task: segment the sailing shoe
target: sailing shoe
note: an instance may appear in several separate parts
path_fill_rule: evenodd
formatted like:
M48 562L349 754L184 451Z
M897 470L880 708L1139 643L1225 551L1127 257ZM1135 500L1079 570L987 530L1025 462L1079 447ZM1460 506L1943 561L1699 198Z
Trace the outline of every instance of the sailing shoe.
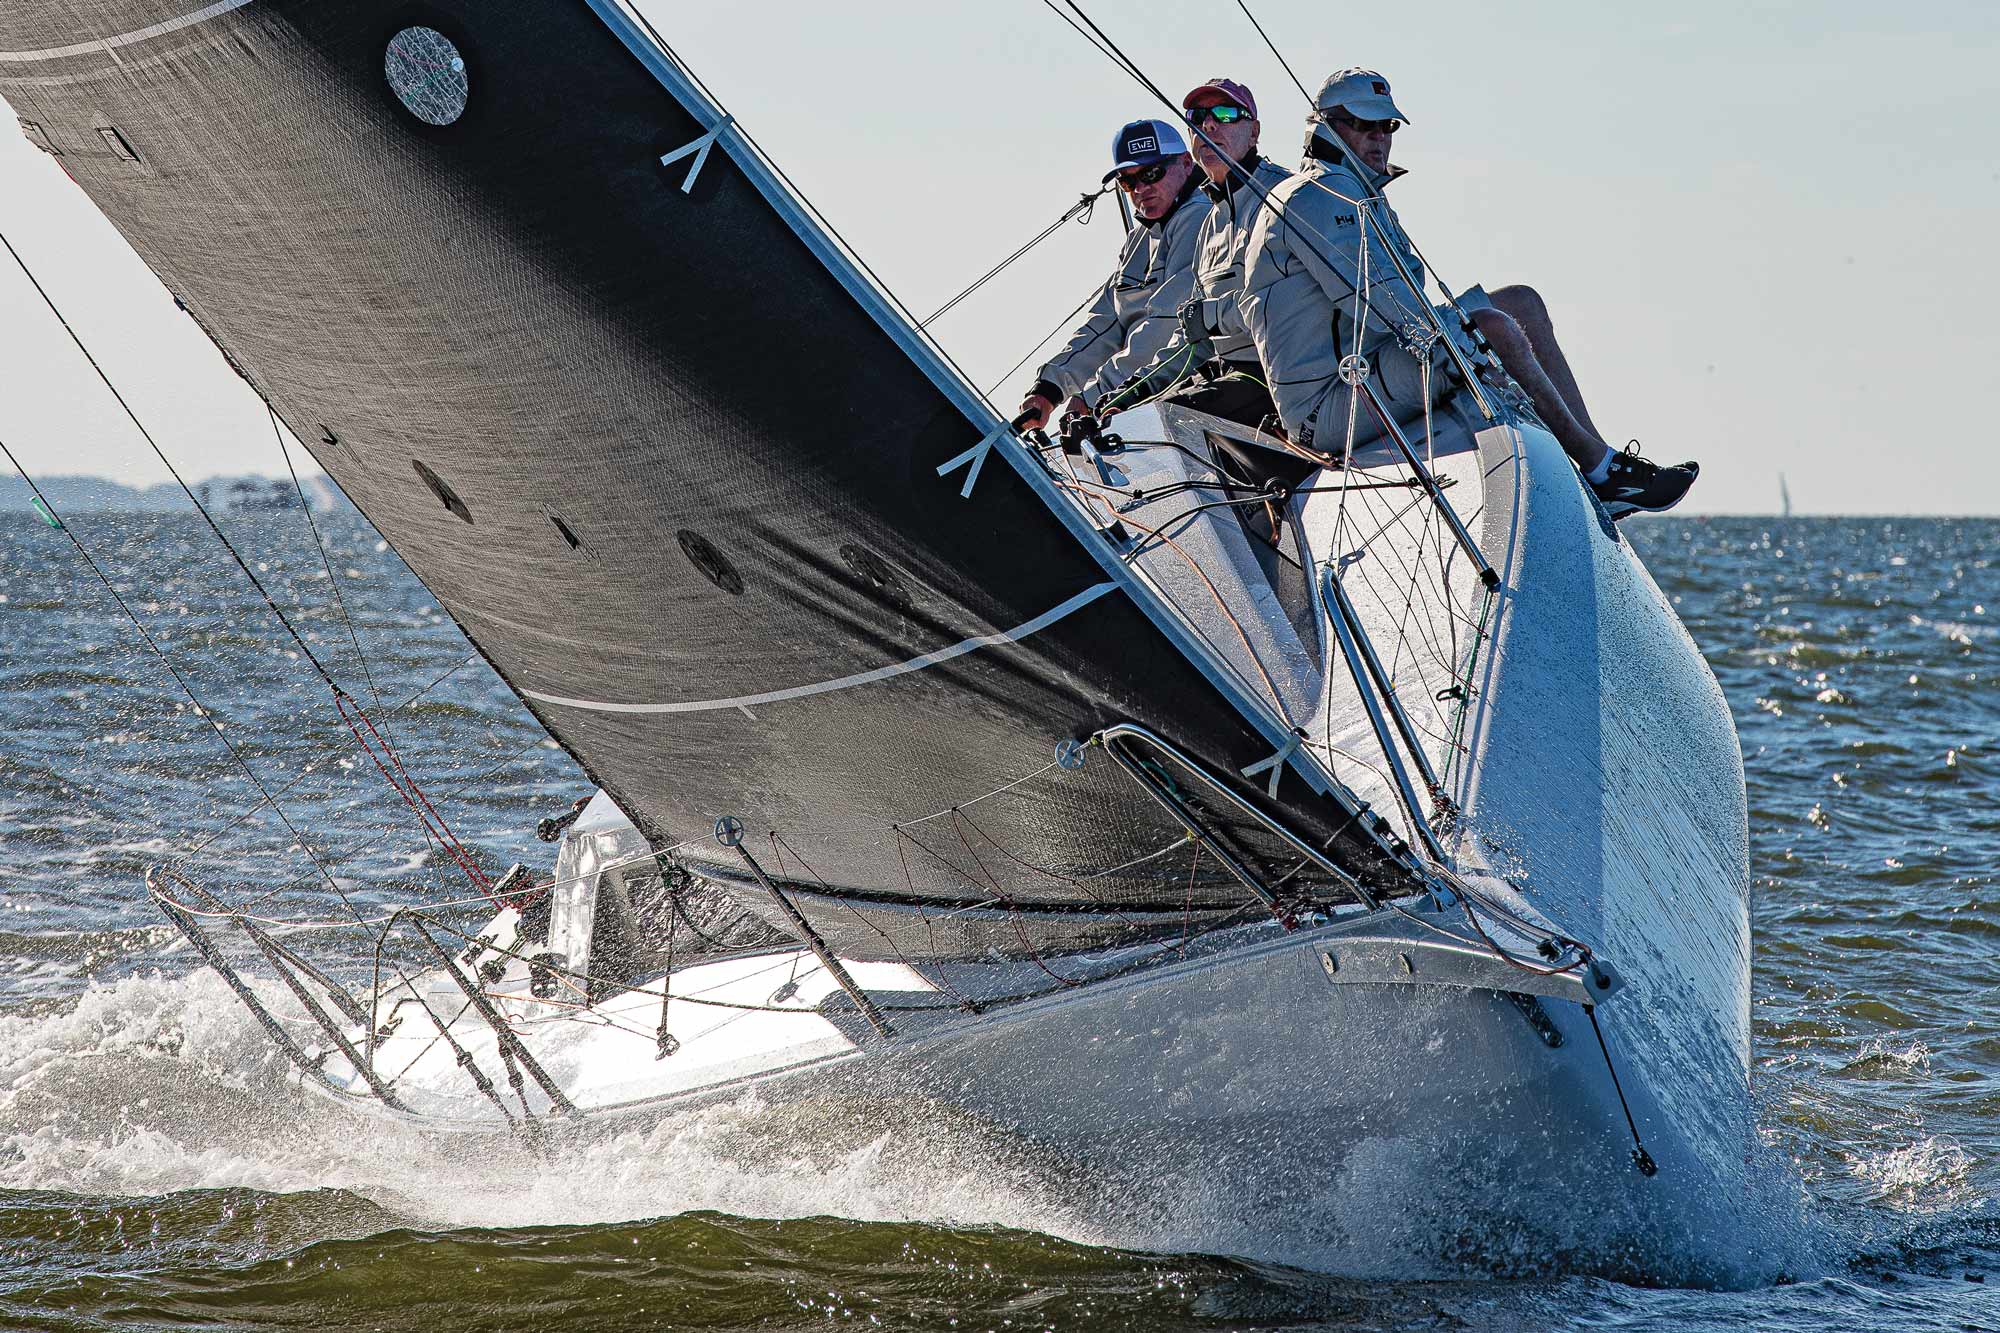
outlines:
M1672 466L1660 466L1640 457L1637 442L1633 440L1628 450L1613 450L1606 479L1589 485L1614 521L1637 511L1665 511L1680 502L1698 477L1699 465L1692 461Z

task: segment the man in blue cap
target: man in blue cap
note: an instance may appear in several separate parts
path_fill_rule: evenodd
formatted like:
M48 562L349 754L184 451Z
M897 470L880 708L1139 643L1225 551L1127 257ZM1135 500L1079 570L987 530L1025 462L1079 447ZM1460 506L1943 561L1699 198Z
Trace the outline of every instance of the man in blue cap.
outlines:
M1295 443L1337 452L1352 435L1358 443L1382 433L1369 412L1353 412L1352 390L1338 375L1342 358L1357 354L1370 365L1370 382L1392 415L1408 423L1452 390L1448 357L1425 334L1433 317L1423 289L1424 270L1382 189L1404 172L1388 163L1392 136L1408 118L1395 104L1387 81L1374 70L1348 69L1328 77L1318 93L1301 173L1276 188L1252 231L1241 314L1255 341L1285 428ZM1513 286L1486 298L1477 288L1460 299L1507 375L1519 385L1614 518L1641 509L1661 511L1679 502L1699 474L1693 462L1665 468L1607 445L1591 423L1539 296L1530 288ZM1479 348L1467 346L1457 319L1441 323L1474 363L1487 359Z
M1046 425L1059 403L1079 412L1154 360L1179 328L1177 312L1192 292L1195 237L1210 201L1196 189L1199 178L1180 130L1163 120L1138 120L1125 125L1113 139L1114 167L1103 176L1130 196L1136 220L1126 238L1118 265L1066 346L1040 369L1021 406L1021 424L1030 428Z

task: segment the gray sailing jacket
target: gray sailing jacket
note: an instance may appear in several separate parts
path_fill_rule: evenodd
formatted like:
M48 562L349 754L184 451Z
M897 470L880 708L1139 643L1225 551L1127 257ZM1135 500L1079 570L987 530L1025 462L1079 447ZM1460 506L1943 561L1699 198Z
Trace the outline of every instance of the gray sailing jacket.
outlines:
M1256 185L1240 180L1229 194L1206 180L1201 187L1212 203L1196 235L1192 294L1202 302L1197 320L1210 339L1209 361L1244 363L1261 377L1255 344L1239 313L1246 254L1254 221L1265 197L1291 176L1290 171L1260 156L1251 172ZM1186 332L1178 323L1170 340L1152 362L1125 384L1120 402L1136 401L1160 392L1200 368L1188 353Z
M1192 293L1195 237L1211 205L1206 196L1191 188L1164 219L1136 223L1127 236L1118 266L1066 346L1037 372L1037 379L1061 390L1062 396L1079 395L1090 403L1153 361L1178 328L1177 311Z
M1316 128L1317 156L1308 157L1300 172L1271 191L1271 201L1256 216L1249 241L1240 314L1261 360L1282 422L1294 441L1305 442L1318 433L1323 449L1346 437L1349 390L1337 377L1340 359L1356 350L1356 325L1361 326L1360 353L1371 363L1373 384L1398 420L1420 415L1423 366L1404 344L1429 345L1427 329L1423 269L1382 189L1402 170L1377 173L1349 153L1329 128ZM1433 347L1432 399L1437 400L1448 387L1441 348ZM1381 429L1365 405L1356 415L1356 439L1374 438ZM1385 247L1393 245L1419 287L1403 282Z

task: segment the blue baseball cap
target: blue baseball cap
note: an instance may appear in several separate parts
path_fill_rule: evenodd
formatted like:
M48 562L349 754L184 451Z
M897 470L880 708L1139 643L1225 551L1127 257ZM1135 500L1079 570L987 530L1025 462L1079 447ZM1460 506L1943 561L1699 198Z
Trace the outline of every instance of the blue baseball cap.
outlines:
M1186 143L1178 129L1169 122L1149 119L1127 123L1114 138L1113 147L1114 165L1101 179L1107 184L1120 172L1136 167L1143 167L1184 155L1188 152Z

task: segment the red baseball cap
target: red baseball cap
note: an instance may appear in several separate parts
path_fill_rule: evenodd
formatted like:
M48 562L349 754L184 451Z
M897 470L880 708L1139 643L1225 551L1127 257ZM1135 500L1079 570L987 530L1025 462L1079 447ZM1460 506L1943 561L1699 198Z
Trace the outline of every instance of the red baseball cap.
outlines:
M1190 107L1203 93L1213 93L1245 110L1253 119L1257 117L1257 110L1253 95L1247 87L1233 80L1218 77L1210 80L1192 90L1184 96L1182 103L1184 109Z

